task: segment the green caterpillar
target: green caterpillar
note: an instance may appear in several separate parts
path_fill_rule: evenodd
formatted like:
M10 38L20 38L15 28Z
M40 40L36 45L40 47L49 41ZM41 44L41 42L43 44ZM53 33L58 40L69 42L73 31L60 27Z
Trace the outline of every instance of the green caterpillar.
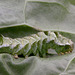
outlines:
M17 58L19 54L20 56L21 54L26 57L27 56L29 56L31 54L37 55L43 57L45 57L48 51L49 48L50 50L50 48L55 50L57 53L58 54L63 54L72 52L72 51L74 47L74 46L73 42L69 39L68 39L60 34L56 32L47 31L45 32L38 32L37 34L33 34L30 36L25 36L27 37L13 39L11 38L5 37L2 35L0 35L0 53L4 53L2 52L7 53L9 53L15 55L15 58Z

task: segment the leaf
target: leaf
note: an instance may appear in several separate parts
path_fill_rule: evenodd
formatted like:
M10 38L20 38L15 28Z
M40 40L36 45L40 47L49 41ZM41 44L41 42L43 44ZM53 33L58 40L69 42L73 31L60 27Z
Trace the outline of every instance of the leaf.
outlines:
M63 75L74 75L75 73L74 69L75 71L75 55L69 62L66 67L63 73L60 74Z
M75 33L75 28L74 30L75 26L74 23L75 25L75 9L74 11L75 7L75 1L73 0L27 0L27 2L25 6L26 6L25 9L25 22L32 26L36 28L40 28L42 30L47 30L45 31L50 30L56 30L66 32Z
M16 38L20 38L26 36L28 36L34 33L36 34L36 33L40 31L38 30L37 30L29 26L25 25L20 25L18 26L14 26L8 27L0 28L0 34L1 34L6 37Z
M21 24L25 22L24 19L24 8L25 0L0 0L0 28L5 27L16 25L17 25Z
M12 58L14 57L8 54L0 54L0 74L2 75L6 75L4 74L9 75L74 75L72 69L72 68L70 68L73 64L75 66L74 62L75 64L75 57L74 59L75 53L72 54L58 57L46 58L47 59L35 57L30 57L27 59L20 58L16 60L17 59ZM67 70L67 74L63 73L65 71L66 67L68 67ZM68 66L66 65L69 64L68 62L72 63ZM74 71L75 67L73 67L73 69ZM72 61L70 60L73 59ZM69 73L68 71L69 69Z

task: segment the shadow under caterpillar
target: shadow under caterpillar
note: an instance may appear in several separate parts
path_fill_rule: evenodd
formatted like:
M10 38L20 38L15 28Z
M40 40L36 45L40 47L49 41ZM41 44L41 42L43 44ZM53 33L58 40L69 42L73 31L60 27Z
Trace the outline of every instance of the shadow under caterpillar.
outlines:
M14 39L7 37L2 36L4 35L0 35L0 53L8 53L16 56L14 57L17 58L18 58L18 55L22 55L21 54L26 57L27 57L31 54L33 53L34 55L38 56L45 57L48 51L49 48L50 50L50 48L55 50L57 53L58 54L64 54L72 52L72 51L74 47L74 46L73 42L69 39L56 32L46 31L48 32L38 32L37 34L33 34L30 36L26 36L22 38L18 38Z

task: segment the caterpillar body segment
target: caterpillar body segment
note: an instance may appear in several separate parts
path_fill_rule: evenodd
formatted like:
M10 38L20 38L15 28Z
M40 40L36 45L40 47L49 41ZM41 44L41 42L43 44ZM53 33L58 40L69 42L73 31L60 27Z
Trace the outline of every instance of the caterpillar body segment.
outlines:
M39 56L42 48L41 39L38 35L34 34L32 35L31 36L36 39L37 44L36 55Z
M26 52L30 49L29 45L29 41L23 38L22 39L18 38L16 39L20 42L19 47L15 52L14 54L16 54L21 55L22 53L24 56Z
M28 54L26 55L30 55L32 52L35 56L37 48L37 44L36 39L32 38L34 37L28 36L30 37L25 37L25 39L29 40L30 48L27 52Z
M74 47L74 46L73 42L69 39L56 32L46 31L48 32L38 32L37 34L33 34L30 36L25 36L27 37L13 39L11 38L5 37L2 35L0 35L0 53L6 52L4 53L10 53L16 56L14 57L17 58L19 57L16 55L21 55L22 53L22 55L27 57L28 56L32 54L39 56L45 57L47 52L48 52L48 48L49 50L50 48L55 50L57 53L58 54L66 54L72 52L72 51Z
M10 37L10 39L12 42L10 46L10 49L12 52L13 55L19 48L21 43L17 40L15 39L11 39Z
M12 42L8 37L1 36L0 39L1 37L0 41L1 41L0 49L0 53L7 52L8 53L12 53L11 49L10 51L10 46Z

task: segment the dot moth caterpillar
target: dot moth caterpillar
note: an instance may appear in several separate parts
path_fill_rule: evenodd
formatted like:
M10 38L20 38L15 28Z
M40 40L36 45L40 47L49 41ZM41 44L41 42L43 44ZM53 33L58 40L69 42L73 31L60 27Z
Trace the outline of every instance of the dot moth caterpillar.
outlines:
M21 55L21 54L26 57L32 54L32 53L36 56L37 55L38 56L45 57L48 51L49 48L50 50L50 48L55 50L57 53L58 54L64 54L72 52L72 51L74 47L74 45L72 41L70 40L72 39L69 39L63 36L57 32L47 31L45 32L38 32L37 34L33 34L29 36L26 36L22 38L17 38L13 39L8 37L4 37L3 35L0 35L0 53L9 53L15 55L15 58L19 58L18 57L17 55Z

